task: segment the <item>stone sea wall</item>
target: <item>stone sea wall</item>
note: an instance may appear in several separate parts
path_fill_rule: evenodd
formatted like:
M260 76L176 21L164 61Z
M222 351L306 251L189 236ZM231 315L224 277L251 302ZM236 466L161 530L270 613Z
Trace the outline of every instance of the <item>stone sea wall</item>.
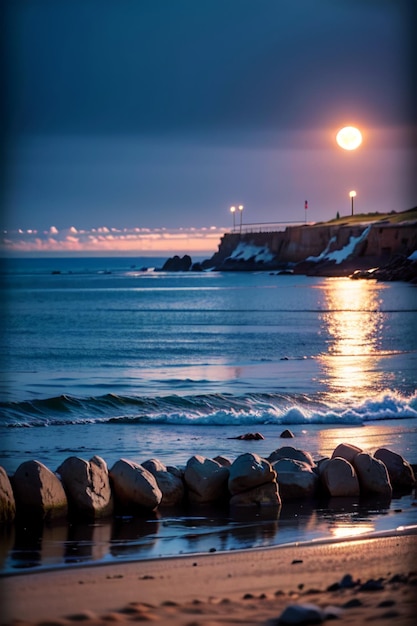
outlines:
M405 259L417 250L417 222L407 222L396 224L378 222L374 224L363 223L334 225L328 224L307 225L287 227L285 231L273 232L234 233L226 234L221 239L218 251L209 259L202 264L202 269L212 268L223 271L247 271L263 269L270 270L292 268L296 273L320 275L349 275L356 269L362 270L385 266L400 257ZM237 255L236 250L243 245L258 250L267 250L270 254L268 260L258 260L255 253L252 257Z
M175 256L167 260L161 270L166 271L197 271L206 270L229 271L285 271L298 274L328 276L351 276L356 271L354 278L371 278L379 280L404 280L417 282L417 221L409 218L415 217L415 209L401 213L401 222L393 223L383 218L378 221L367 221L365 216L362 222L352 223L348 222L308 224L288 227L283 231L227 233L221 238L218 250L211 258L200 263L193 263L189 254L182 257Z
M141 464L121 458L109 470L104 459L95 456L88 461L75 456L67 458L54 472L35 459L21 464L12 476L8 476L4 469L0 467L0 523L11 523L16 519L32 520L39 519L51 520L72 516L91 519L110 516L115 512L127 512L137 514L162 508L180 507L185 504L229 503L231 509L248 508L258 510L267 507L280 508L283 501L327 497L377 498L389 504L393 493L409 492L416 486L415 467L392 450L380 448L373 455L347 442L337 446L330 457L315 461L309 452L290 446L277 447L266 459L252 452L242 454L232 461L222 456L211 459L197 455L192 456L183 468L167 466L157 459L151 459Z

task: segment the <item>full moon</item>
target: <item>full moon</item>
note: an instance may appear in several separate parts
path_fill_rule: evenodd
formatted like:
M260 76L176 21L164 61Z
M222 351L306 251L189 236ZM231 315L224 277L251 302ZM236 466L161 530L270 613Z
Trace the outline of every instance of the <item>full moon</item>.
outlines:
M343 128L339 130L336 136L336 141L340 147L346 150L355 150L361 145L362 141L362 135L360 131L355 127L349 126Z

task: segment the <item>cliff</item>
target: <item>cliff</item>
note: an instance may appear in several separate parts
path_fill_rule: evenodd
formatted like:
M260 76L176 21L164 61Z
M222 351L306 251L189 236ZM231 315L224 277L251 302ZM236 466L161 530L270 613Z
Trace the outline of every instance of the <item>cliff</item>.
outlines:
M225 234L221 239L218 250L212 257L192 269L214 269L224 271L289 270L293 272L312 275L332 276L350 275L356 270L366 270L377 268L398 266L398 259L407 260L417 249L417 221L416 210L368 219L364 216L357 216L353 219L309 225L291 226L282 231L268 232L246 232Z

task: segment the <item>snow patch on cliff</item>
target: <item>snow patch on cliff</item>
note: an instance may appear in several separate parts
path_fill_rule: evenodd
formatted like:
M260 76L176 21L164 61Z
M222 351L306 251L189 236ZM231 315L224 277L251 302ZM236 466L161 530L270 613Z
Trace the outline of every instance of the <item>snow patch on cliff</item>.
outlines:
M408 259L412 261L417 261L417 250L412 253L412 254L408 256Z
M328 243L324 251L318 256L314 257L312 256L307 258L306 261L318 262L323 261L335 261L336 264L339 264L345 260L354 253L356 246L365 239L367 238L371 227L369 226L357 237L351 236L348 243L342 249L330 251L330 247L336 241L336 237L334 235Z
M267 246L256 246L252 244L248 244L244 242L240 242L232 253L229 258L235 260L242 260L247 261L252 258L256 262L269 262L273 260L274 256L271 252Z

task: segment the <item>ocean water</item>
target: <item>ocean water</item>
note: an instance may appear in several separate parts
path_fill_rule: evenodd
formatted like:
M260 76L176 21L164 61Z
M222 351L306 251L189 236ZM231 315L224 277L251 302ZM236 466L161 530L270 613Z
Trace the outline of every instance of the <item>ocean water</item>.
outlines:
M164 258L89 258L9 259L2 263L1 353L0 414L0 464L12 475L22 461L36 458L54 471L66 457L101 455L110 466L121 457L140 462L153 457L167 464L183 466L194 453L209 457L221 454L231 459L250 450L264 456L289 442L278 437L286 427L296 435L289 443L308 451L317 459L330 454L339 442L347 441L372 452L386 446L417 463L417 288L409 284L257 273L165 273L154 269L163 267ZM3 533L2 568L8 570L124 558L146 558L213 549L233 549L286 543L373 531L387 531L417 523L417 510L411 493L382 506L358 501L337 513L325 504L284 506L278 518L231 519L228 511L189 511L183 516L150 515L149 519L108 521L93 525L32 530L17 528ZM248 432L260 432L265 439L247 442L233 438Z

